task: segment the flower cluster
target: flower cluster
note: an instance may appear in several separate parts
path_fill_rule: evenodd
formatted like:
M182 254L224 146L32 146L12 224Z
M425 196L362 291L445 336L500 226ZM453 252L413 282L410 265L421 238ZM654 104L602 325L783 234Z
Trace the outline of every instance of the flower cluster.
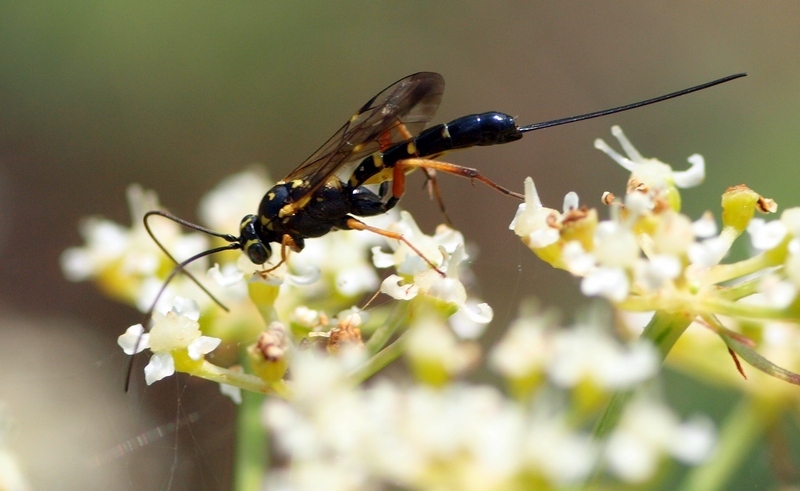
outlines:
M578 197L572 193L566 197L563 212L545 208L539 199L532 180L526 180L526 197L510 227L534 253L552 265L581 278L581 291L588 296L602 296L627 313L659 311L688 314L722 337L728 348L761 370L797 384L800 378L768 362L752 349L754 342L732 331L742 325L757 326L759 339L767 338L767 332L776 332L772 320L798 319L798 288L800 281L800 208L786 209L777 220L768 222L753 216L756 212L775 213L778 205L742 185L729 188L722 197L722 226L720 231L709 211L695 221L680 213L680 188L698 185L704 179L705 165L702 155L689 156L690 170L678 173L659 160L643 158L617 126L611 130L627 154L623 157L600 139L594 145L631 172L624 198L620 200L610 193L604 194L603 201L610 206L611 219L600 221L596 210L578 206ZM722 263L734 241L746 231L750 235L754 256L735 263ZM788 365L793 368L800 364L800 358L795 356Z
M127 355L151 351L144 378L149 385L178 371L216 382L234 401L242 402L242 391L269 394L262 419L288 459L268 477L269 489L574 489L600 476L629 489L649 486L672 459L690 465L715 465L713 424L699 416L681 420L664 404L657 389L660 365L667 356L680 367L743 386L741 358L764 374L798 384L800 364L800 208L784 210L777 221L754 218L755 212L776 213L776 204L742 185L729 188L723 195L720 224L709 212L694 220L680 213L680 189L698 185L706 173L702 156L689 156L690 169L682 172L639 154L617 126L611 130L624 150L624 157L600 139L594 145L632 173L623 196L603 195L609 218L581 204L575 192L565 196L562 212L542 206L532 179L525 181L525 199L509 227L531 251L547 263L579 278L582 293L608 301L616 312L614 329L600 306L570 327L561 327L552 313L524 312L488 352L477 340L494 316L491 307L470 295L464 281L470 264L463 234L443 224L427 236L406 211L372 218L369 224L401 234L403 242L364 232L338 231L310 241L277 268L280 254L273 254L268 274L237 252L224 252L210 262L199 260L169 283L146 326L138 323L118 338ZM69 280L94 280L113 297L148 311L174 266L139 223L147 210L159 207L155 195L133 186L128 193L135 224L128 228L94 217L81 226L87 245L65 251L61 264ZM225 180L202 201L199 214L205 226L223 232L255 209L270 181L252 169ZM194 232L182 233L176 223L154 216L149 229L178 262L215 246L212 239ZM745 390L758 401L752 408L787 408L797 395L768 384L749 384ZM736 239L747 233L753 256L740 261L723 263ZM483 367L494 372L506 389L467 383L469 374ZM380 370L399 358L405 362L407 378L379 376ZM195 279L231 310L225 314L193 284ZM720 445L742 447L732 436L745 433L722 432ZM380 292L390 299L366 309Z
M563 396L576 399L593 384L595 397L608 397L613 390L632 387L655 376L659 357L646 343L621 344L596 325L582 325L569 329L546 323L542 316L533 315L520 318L491 353L492 366L511 384L543 374L537 385L512 400L491 386L446 383L421 376L422 383L396 383L385 379L366 387L353 387L350 377L364 361L357 351L341 357L320 357L306 351L291 362L293 395L291 402L269 399L263 417L293 465L270 476L269 489L383 489L389 485L410 489L567 489L585 480L598 465L607 465L615 477L629 485L647 483L670 457L692 465L704 461L714 447L714 430L707 420L698 418L682 422L652 395L645 394L627 408L618 429L611 434L604 450L594 444L588 431L578 422L593 409L572 404L574 414L568 418ZM442 334L432 334L425 320L411 330L426 332L423 338L407 344L406 357L413 359L422 357L446 367L452 360L451 349L438 350ZM641 373L624 373L641 369Z

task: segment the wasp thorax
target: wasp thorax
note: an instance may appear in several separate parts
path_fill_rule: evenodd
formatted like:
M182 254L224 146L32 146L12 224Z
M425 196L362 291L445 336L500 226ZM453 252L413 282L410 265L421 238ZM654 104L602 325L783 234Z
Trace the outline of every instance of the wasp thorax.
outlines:
M258 217L254 215L247 215L242 220L240 226L240 234L239 241L243 250L254 264L260 265L266 263L270 257L271 253L271 248L261 240L257 232L258 222Z

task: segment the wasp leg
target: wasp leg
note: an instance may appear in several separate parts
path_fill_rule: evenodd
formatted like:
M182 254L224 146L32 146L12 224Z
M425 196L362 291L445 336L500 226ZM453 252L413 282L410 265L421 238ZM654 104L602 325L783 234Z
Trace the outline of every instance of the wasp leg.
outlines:
M443 277L445 277L445 273L441 270L407 239L398 233L370 226L352 217L346 217L341 228L346 229L368 231L388 238L397 240L402 242L415 252L420 257L433 269L439 273Z
M288 258L288 251L291 250L297 252L299 252L302 248L298 246L294 239L288 234L284 234L282 238L281 245L281 259L276 265L271 268L257 272L266 280L267 274L275 270L286 262Z
M446 211L444 202L442 198L435 170L428 168L422 168L426 175L426 187L430 198L436 201L447 225L452 227L452 223Z
M394 166L393 178L392 199L399 200L405 189L405 172L408 167L415 167L441 171L468 178L472 180L478 180L500 192L518 199L524 200L524 195L512 191L492 181L481 174L478 170L449 163L440 161L422 158L411 158L398 161Z

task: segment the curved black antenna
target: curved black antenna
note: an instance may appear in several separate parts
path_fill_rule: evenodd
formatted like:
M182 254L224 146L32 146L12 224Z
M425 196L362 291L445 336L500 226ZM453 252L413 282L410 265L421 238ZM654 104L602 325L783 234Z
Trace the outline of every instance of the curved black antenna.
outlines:
M201 252L177 264L164 281L153 302L146 315L146 320L151 318L158 302L170 282L178 273L182 271L191 277L189 273L184 270L187 265L196 260L222 251L239 249L242 247L237 241L228 245L215 248ZM139 336L135 344L128 366L125 385L125 392L129 391L128 390L134 362L140 344L141 336ZM192 277L197 284L219 305L228 312L228 308L223 305L195 279ZM155 214L161 214L159 213L149 212Z
M230 234L222 234L192 223L166 212L156 210L145 213L143 219L144 225L148 234L151 238L167 257L180 267L174 268L167 282L171 279L177 271L181 271L189 278L207 295L220 307L227 312L230 310L223 304L198 280L188 271L181 267L179 263L155 236L150 228L148 220L152 215L161 216L186 227L213 236L221 238L229 242L237 244L237 247L226 247L215 251L234 249L240 249L241 247L238 243L238 238ZM165 282L157 298L160 296L166 286ZM209 254L202 254L195 257L197 259Z
M609 109L603 110L582 115L569 117L550 121L533 124L517 128L520 133L546 128L599 117L625 111L678 97L746 76L748 73L739 73L675 92L650 99Z

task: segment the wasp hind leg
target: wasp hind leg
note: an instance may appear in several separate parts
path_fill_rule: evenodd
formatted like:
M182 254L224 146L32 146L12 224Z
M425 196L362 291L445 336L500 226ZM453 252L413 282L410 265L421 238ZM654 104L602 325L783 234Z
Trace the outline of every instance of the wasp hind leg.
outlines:
M394 166L392 193L392 197L398 199L404 193L405 187L405 172L410 168L421 168L427 171L440 171L479 181L502 193L520 200L524 200L524 195L510 190L484 176L476 169L461 166L445 162L441 162L436 160L421 158L410 158L396 162Z
M437 272L444 278L446 274L442 271L416 247L407 239L398 233L370 226L352 217L347 216L343 221L339 228L349 230L359 230L368 231L384 237L400 241L406 245L428 264L431 268Z

